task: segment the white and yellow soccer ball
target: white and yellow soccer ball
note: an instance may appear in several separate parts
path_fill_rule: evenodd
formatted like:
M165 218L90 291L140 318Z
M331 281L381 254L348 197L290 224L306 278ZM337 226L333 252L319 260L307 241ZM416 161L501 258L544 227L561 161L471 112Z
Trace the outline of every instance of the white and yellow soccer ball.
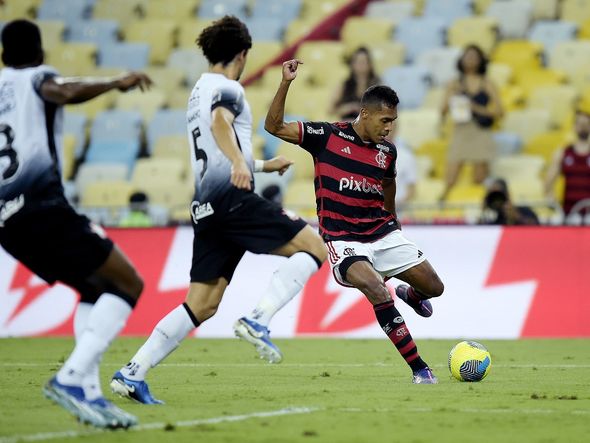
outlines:
M463 341L459 343L450 351L448 364L450 372L454 378L460 381L475 382L483 380L489 373L491 366L491 356L487 349L479 343L472 341Z

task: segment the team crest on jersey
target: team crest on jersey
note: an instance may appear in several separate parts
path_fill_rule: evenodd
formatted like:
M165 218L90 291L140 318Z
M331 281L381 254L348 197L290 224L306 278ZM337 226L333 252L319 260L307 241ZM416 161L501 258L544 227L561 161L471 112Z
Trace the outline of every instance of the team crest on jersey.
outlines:
M386 169L386 162L387 158L386 154L382 151L380 150L376 156L375 159L377 163L378 166L383 169Z

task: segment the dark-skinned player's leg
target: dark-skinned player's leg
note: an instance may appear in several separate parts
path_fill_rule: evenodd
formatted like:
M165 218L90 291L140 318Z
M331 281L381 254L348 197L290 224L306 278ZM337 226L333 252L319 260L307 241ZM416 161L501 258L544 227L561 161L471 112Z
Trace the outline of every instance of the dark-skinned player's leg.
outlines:
M365 260L361 260L353 262L346 272L346 281L361 291L373 305L376 317L381 327L413 371L413 383L433 384L438 382L425 362L421 359L413 339L403 318L395 306L390 293L381 275L377 273L369 261Z
M442 295L444 289L444 285L433 268L427 260L407 270L394 276L410 285L399 285L396 289L396 296L413 308L418 315L425 317L431 316L433 311L432 306L428 299Z

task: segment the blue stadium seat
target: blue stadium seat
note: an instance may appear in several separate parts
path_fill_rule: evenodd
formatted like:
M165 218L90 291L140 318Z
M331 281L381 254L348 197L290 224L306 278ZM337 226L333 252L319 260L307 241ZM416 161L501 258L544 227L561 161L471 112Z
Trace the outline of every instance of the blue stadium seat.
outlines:
M577 24L565 21L538 21L533 25L528 34L528 40L542 43L546 54L550 54L554 46L558 43L575 39L577 31Z
M497 147L497 155L501 156L508 155L516 154L521 152L523 145L523 140L518 134L510 132L494 132L493 137Z
M148 65L149 59L150 46L145 43L115 43L109 44L101 45L99 49L99 66L104 67L113 67L134 70L139 70L143 69Z
M67 33L67 40L70 41L95 43L99 46L117 43L118 38L119 24L113 20L84 20L82 21L74 22L69 27Z
M473 11L472 0L427 0L424 10L424 17L434 17L442 19L449 25L458 18L468 17L473 15Z
M86 154L85 162L89 164L99 163L122 164L128 167L128 171L132 169L140 149L140 144L139 140L92 140Z
M261 136L264 140L263 154L265 159L269 159L276 156L277 150L282 141L278 138L274 136L267 132L264 128L264 119L261 119L258 125L257 130L257 134ZM288 114L283 117L286 122L299 121L304 121L307 119L303 116L299 115L292 115Z
M264 0L256 0L253 7L251 15L252 19L265 18L271 18L280 19L284 25L285 24L289 23L299 17L302 5L302 0L283 0L279 2Z
M203 0L198 10L198 18L220 18L225 15L234 15L241 19L246 19L246 13L248 0Z
M406 58L408 62L412 62L417 58L419 54L426 50L443 47L445 43L445 35L447 26L444 20L436 17L422 17L420 18L409 18L400 22L395 31L394 40L404 44L406 51Z
M285 22L279 18L269 17L260 17L258 18L248 18L245 22L254 41L281 41L285 30Z
M149 152L152 152L158 138L162 136L175 135L185 135L187 132L187 126L186 111L182 109L164 109L156 112L153 118L147 127L147 139Z
M92 125L91 132L91 140L94 141L121 141L139 141L142 129L142 119L141 114L137 112L116 110L106 110L97 115Z
M426 68L419 66L398 66L387 69L383 76L383 82L395 90L400 100L400 109L414 109L420 107L423 102L431 83L429 72Z
M39 7L37 11L37 19L42 20L60 20L66 22L67 24L71 24L83 19L89 18L94 1L90 0L44 0Z
M75 136L76 144L74 154L75 158L80 158L86 141L86 127L88 120L85 114L72 112L66 112L64 116L64 122L63 129L65 134L71 134Z

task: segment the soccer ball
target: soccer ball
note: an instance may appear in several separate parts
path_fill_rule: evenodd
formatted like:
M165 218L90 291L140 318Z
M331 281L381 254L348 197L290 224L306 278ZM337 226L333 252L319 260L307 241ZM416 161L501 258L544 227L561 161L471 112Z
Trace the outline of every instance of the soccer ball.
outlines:
M449 369L453 377L460 381L475 382L483 380L489 372L491 367L491 356L487 349L479 343L472 341L462 341L455 346L450 352L448 361Z

